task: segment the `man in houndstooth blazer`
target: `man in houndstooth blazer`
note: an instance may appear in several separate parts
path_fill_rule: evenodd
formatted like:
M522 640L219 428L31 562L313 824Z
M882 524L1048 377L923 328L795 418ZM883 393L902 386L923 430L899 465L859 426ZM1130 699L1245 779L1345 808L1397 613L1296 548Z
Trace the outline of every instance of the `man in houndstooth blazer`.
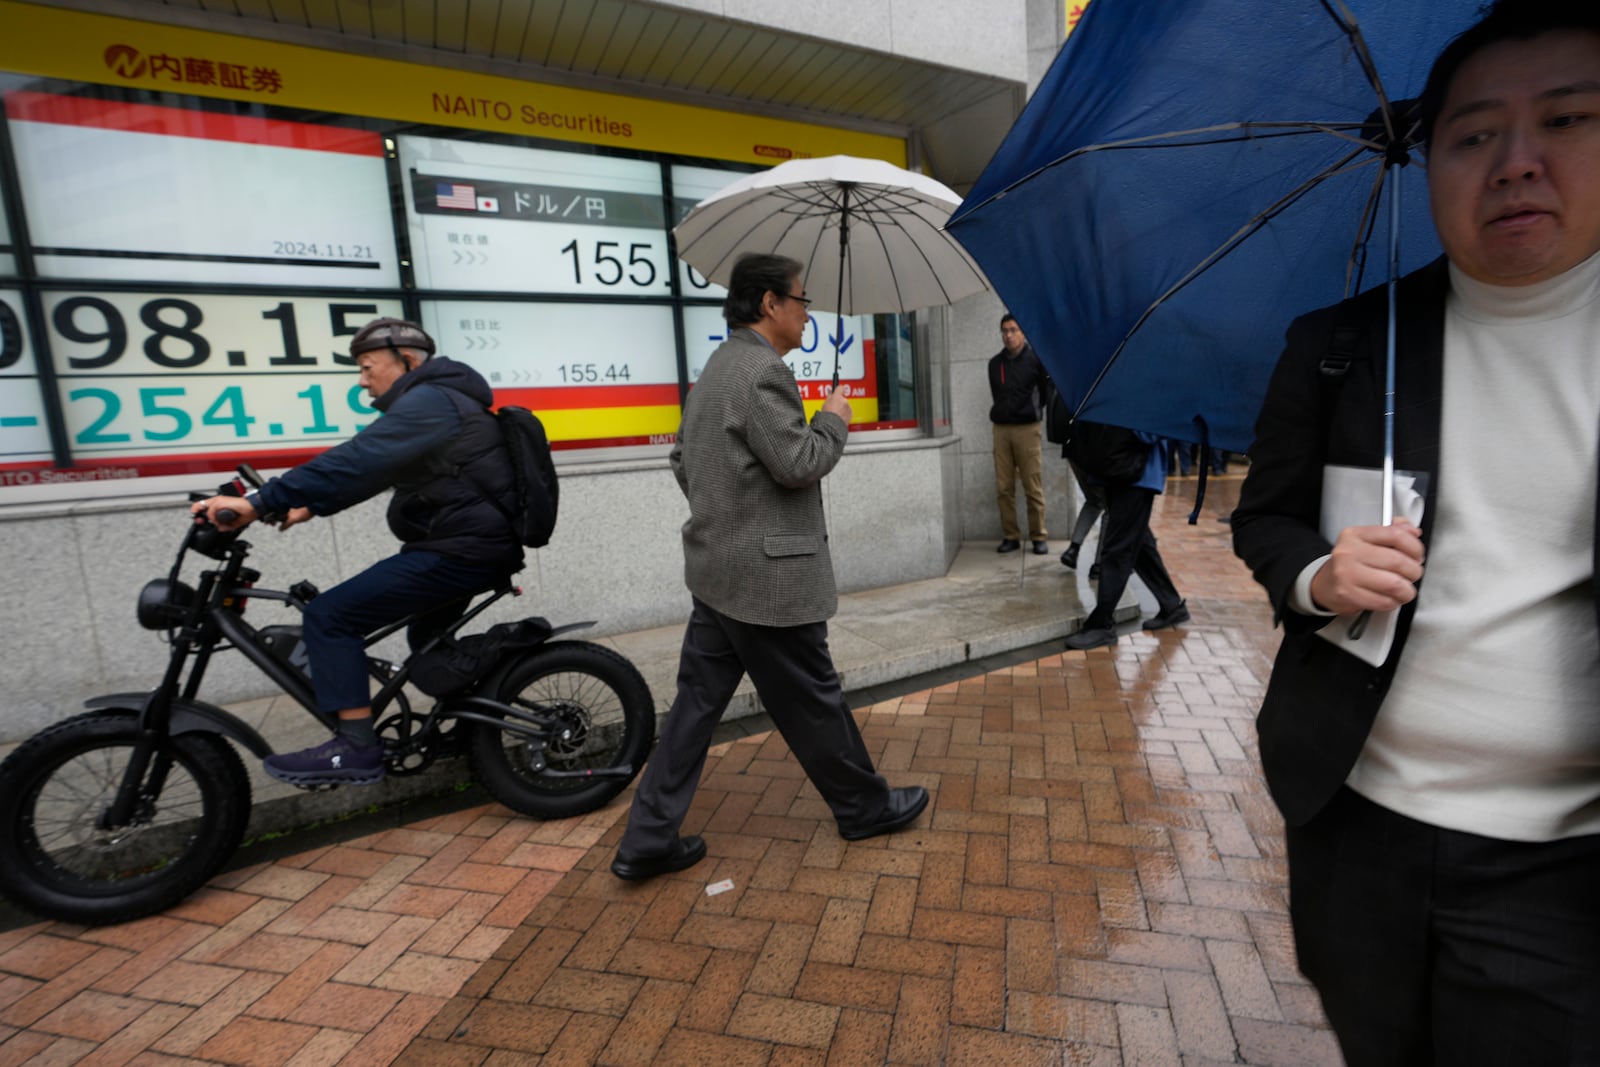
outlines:
M678 692L637 790L612 871L633 881L693 866L707 851L701 837L678 835L703 767L713 729L747 671L760 699L848 839L874 836L910 824L928 803L923 787L891 789L876 772L847 704L828 649L826 621L836 611L837 599L819 483L842 456L851 410L843 390L833 392L808 424L792 372L781 355L798 346L809 317L800 279L802 264L780 256L746 255L735 265L723 311L731 333L709 360L687 400L671 466L691 509L683 531L686 583L694 600L681 651Z

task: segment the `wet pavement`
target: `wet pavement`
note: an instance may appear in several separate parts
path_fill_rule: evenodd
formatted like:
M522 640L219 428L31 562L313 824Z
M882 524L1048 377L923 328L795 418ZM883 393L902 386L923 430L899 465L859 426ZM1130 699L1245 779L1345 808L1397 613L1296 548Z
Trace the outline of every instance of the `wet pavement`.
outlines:
M1252 722L1277 642L1264 596L1230 553L1225 523L1239 482L1213 481L1198 526L1185 526L1195 482L1175 481L1153 520L1169 567L1194 616L1190 625L1154 634L1126 631L1115 647L1063 654L1056 639L981 659L983 619L950 633L968 652L907 691L855 683L863 733L878 765L894 784L924 784L934 796L928 813L899 835L845 843L779 737L752 720L714 750L685 830L705 835L710 856L691 870L632 886L608 873L627 797L582 818L541 823L476 800L328 828L254 855L166 914L112 928L23 921L0 934L0 1063L315 1065L320 1064L956 1064L1248 1064L1313 1067L1341 1062L1312 991L1295 968L1285 908L1282 826L1260 779ZM1036 579L1088 592L1048 556Z

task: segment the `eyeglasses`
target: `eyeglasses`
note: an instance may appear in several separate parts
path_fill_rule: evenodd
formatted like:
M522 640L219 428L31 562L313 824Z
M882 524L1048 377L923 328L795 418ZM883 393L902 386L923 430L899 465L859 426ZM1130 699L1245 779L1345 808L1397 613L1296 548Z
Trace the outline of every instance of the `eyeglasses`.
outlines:
M812 303L811 299L803 295L797 295L785 292L781 292L774 291L775 295L789 299L796 300L804 305L808 306Z

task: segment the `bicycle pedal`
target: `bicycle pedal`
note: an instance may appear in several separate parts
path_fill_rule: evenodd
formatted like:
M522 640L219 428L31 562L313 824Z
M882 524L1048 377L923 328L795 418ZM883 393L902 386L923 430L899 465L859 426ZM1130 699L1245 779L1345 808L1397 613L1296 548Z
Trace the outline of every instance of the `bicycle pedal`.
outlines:
M325 782L321 783L294 784L296 788L308 792L320 792L331 791L339 788L343 783L329 783Z

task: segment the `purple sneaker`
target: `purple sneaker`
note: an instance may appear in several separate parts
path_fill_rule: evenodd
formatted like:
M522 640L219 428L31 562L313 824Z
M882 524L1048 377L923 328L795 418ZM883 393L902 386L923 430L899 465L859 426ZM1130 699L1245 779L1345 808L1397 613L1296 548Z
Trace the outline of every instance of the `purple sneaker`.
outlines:
M382 743L360 748L343 735L336 735L322 744L296 752L276 754L265 759L263 765L267 774L274 779L295 785L366 785L380 783L385 776Z

